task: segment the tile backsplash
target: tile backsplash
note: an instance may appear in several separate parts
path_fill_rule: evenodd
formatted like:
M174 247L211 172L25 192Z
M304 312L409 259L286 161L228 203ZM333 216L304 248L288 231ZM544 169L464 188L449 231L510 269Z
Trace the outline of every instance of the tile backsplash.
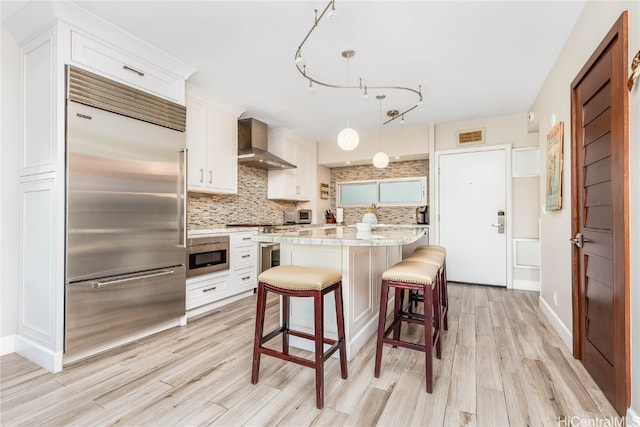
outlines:
M251 223L260 224L283 223L283 209L296 209L296 202L267 200L267 171L238 164L238 194L214 194L189 192L187 209L188 215L187 226L189 230L216 228L226 224ZM378 169L370 165L349 166L330 169L330 180L331 208L335 213L335 182L346 181L407 177L428 175L429 160L415 160L417 161L393 162L385 169ZM415 208L407 207L380 207L375 210L379 222L394 224L415 223ZM344 208L344 221L348 224L360 222L367 208Z
M331 207L334 212L336 207L336 182L397 178L424 176L428 176L429 160L414 160L416 161L392 162L384 169L378 169L371 165L361 165L333 168L330 169L330 194L332 194ZM375 211L376 216L379 223L392 224L412 224L416 222L415 215L415 207L378 207ZM350 225L361 221L367 210L365 207L354 207L352 208L344 208L344 222Z
M214 228L227 224L234 224L245 223L260 224L283 223L283 209L296 209L296 202L267 200L267 171L238 164L238 194L214 194L189 192L188 196L187 211L188 215L187 226L189 230Z

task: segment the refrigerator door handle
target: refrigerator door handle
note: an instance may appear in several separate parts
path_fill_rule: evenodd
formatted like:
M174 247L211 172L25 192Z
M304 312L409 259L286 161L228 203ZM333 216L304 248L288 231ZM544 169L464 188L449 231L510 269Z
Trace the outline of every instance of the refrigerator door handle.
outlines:
M186 248L186 232L187 214L186 210L187 196L187 183L188 153L188 149L180 150L180 178L178 199L179 207L178 212L179 216L178 221L179 225L178 230L179 235L178 239L180 247Z
M111 279L103 281L99 280L90 281L89 283L92 287L97 289L120 284L128 282L157 277L175 274L175 270L171 270L163 269L164 270L155 271L151 273L144 274L125 277L117 279Z

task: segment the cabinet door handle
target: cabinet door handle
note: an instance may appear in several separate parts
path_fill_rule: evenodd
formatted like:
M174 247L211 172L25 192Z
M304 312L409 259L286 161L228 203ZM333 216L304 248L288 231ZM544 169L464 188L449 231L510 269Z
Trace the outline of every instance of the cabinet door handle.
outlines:
M243 255L242 258L248 258L251 256L249 255Z
M216 290L218 288L216 286L202 290L203 294L204 293Z
M204 172L202 168L200 170L200 182L203 183L204 181Z
M143 77L145 74L142 72L127 65L123 65L122 69L123 68L125 70L130 71L137 74L141 77Z
M244 241L252 240L251 239L251 237L245 237L241 239Z
M212 170L210 170L209 173L209 184L212 184Z
M241 279L241 280L246 281L244 280L248 280L252 277L250 276L246 276Z

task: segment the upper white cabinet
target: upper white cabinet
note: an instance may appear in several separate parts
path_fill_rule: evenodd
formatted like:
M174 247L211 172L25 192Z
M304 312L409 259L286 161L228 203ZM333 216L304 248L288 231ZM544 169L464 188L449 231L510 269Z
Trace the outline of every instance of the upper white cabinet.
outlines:
M108 78L184 105L185 89L184 78L179 77L149 63L123 49L103 43L93 38L72 30L71 35L71 63Z
M61 110L61 104L56 102L56 84L61 78L62 74L57 65L58 28L53 26L46 31L33 38L23 45L21 49L22 95L22 112L21 132L22 140L20 152L20 173L22 177L39 174L54 172L57 166L57 116ZM29 125L37 122L37 126Z
M188 84L186 105L187 111L187 125L186 134L188 154L188 191L216 193L237 193L237 119L243 110L238 108L227 105L213 99L201 90Z
M269 131L268 142L268 149L272 153L297 166L295 169L275 170L268 171L268 198L280 200L310 201L313 197L313 186L316 169L316 143L300 137L285 129L280 128Z

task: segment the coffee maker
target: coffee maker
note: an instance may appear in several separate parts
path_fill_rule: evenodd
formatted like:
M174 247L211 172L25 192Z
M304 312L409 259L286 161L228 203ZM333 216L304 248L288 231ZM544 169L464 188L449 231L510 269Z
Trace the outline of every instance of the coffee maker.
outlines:
M428 206L421 206L416 208L416 216L417 224L429 224L429 210Z

